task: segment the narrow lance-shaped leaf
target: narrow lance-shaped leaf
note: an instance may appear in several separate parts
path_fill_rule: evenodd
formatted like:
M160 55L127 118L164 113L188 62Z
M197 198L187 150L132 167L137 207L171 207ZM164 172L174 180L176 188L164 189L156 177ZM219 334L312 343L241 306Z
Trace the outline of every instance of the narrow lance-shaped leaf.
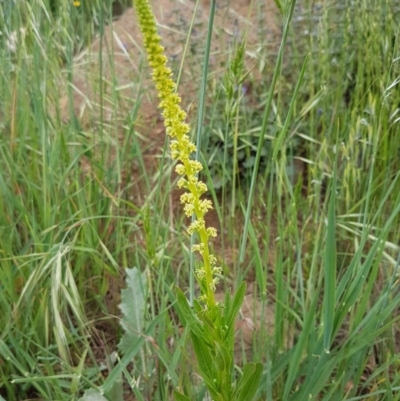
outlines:
M201 323L197 317L196 317L188 303L187 299L182 290L177 287L176 289L177 301L178 305L183 316L193 333L201 338L203 336L204 330L202 327Z
M244 366L243 371L243 375L240 380L237 388L235 391L233 399L236 401L252 401L256 392L257 392L259 383L261 378L263 367L262 363L249 363Z
M301 72L294 91L289 108L289 110L283 127L281 131L273 141L273 151L272 158L273 162L277 157L279 152L280 151L291 122L292 116L296 102L298 93L302 83L308 62L308 57L307 55L304 61Z
M191 336L198 364L199 371L205 383L213 398L217 397L219 393L217 388L215 386L215 381L217 374L216 370L213 363L213 359L209 348L206 343L192 332Z
M324 262L324 316L323 320L324 328L324 347L326 352L329 352L331 339L334 326L334 322L336 282L336 253L335 232L336 218L335 220L336 188L336 176L337 164L335 161L334 175L333 173L332 183L328 213L327 226L327 233ZM337 151L336 153L336 162L337 160Z
M227 314L227 318L226 319L225 324L229 327L233 324L234 320L238 313L243 303L244 295L245 297L246 289L247 287L245 282L242 282L236 293L232 302L230 310Z
M173 391L173 394L176 401L191 401L190 398L185 395L180 393L177 391Z

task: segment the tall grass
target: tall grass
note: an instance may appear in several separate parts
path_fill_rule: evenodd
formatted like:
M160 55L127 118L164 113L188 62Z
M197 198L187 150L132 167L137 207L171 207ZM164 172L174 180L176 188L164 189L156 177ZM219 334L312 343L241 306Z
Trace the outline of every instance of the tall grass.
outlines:
M242 278L253 284L254 313L244 317L257 323L273 313L273 329L262 323L247 346L244 338L238 345L242 360L263 362L263 377L257 393L258 400L400 400L398 324L398 277L400 247L399 106L399 44L397 23L400 3L384 0L325 2L298 1L294 8L281 66L260 28L257 68L248 74L241 58L246 56L246 41L233 43L220 78L209 72L209 84L204 94L206 123L201 158L208 163L204 177L212 193L222 228L222 242L215 244L227 278L221 288L235 287ZM189 339L174 310L174 285L189 286L189 240L184 233L185 219L171 208L171 168L163 148L154 171L146 171L146 129L138 114L143 92L133 92L135 107L120 123L118 77L114 75L110 93L97 92L93 108L94 121L80 121L73 113L73 65L76 52L93 39L93 33L109 24L111 1L101 12L94 1L90 12L63 1L55 14L49 2L1 2L0 6L0 131L0 329L0 396L7 400L67 400L80 398L91 387L110 400L127 399L130 393L138 400L167 400L177 386L192 400L208 399L205 389L192 373L184 348ZM124 268L137 267L146 277L146 307L141 335L125 355L115 353L121 334L118 323L118 299ZM192 65L190 51L182 64L184 73L200 76L199 63ZM70 90L69 117L63 120L59 98ZM110 107L110 119L98 113L98 105ZM146 84L143 74L137 74L136 88ZM94 24L88 22L85 12L95 13ZM95 82L101 71L88 70ZM140 72L148 66L142 61L136 63ZM282 26L291 9L283 9ZM262 10L262 2L254 1L252 6ZM217 171L223 185L218 189ZM260 171L251 178L254 166ZM271 89L275 71L276 87Z

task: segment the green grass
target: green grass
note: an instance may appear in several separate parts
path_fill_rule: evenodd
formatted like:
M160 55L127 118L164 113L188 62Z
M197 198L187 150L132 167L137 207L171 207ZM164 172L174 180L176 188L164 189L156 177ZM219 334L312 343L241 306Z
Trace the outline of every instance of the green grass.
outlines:
M400 219L399 44L398 25L400 3L387 0L317 2L297 0L280 68L276 65L277 55L260 31L256 69L247 74L240 41L226 49L222 73L210 70L205 99L202 157L207 164L205 175L222 229L216 248L224 266L225 280L221 288L236 287L242 278L254 284L254 293L260 301L253 309L274 307L273 332L263 329L255 332L246 359L264 363L263 378L257 394L258 400L400 400L398 310L398 272L400 261ZM205 400L203 384L193 375L184 350L189 338L176 313L174 285L189 289L190 241L183 228L188 224L177 207L170 207L174 181L167 147L151 151L158 157L155 171L145 170L150 146L145 137L151 129L140 119L139 105L147 95L146 62L135 59L138 72L130 94L132 107L121 116L120 104L126 101L114 79L96 94L96 102L107 106L111 118L93 107L93 120L62 119L60 102L72 77L73 56L94 40L94 33L109 23L111 1L101 12L96 2L79 9L66 3L53 14L49 2L9 2L0 4L0 223L0 396L9 401L30 399L75 400L90 388L100 389L110 401L134 394L137 400L168 400L177 386L192 400ZM137 267L146 277L146 305L141 335L124 355L120 352L113 362L121 334L117 304L125 268ZM181 80L201 77L201 44L197 54L187 52ZM10 49L8 37L22 28L15 52ZM277 79L274 91L270 91L274 70ZM259 157L261 167L256 175L252 173ZM306 54L309 58L299 81Z

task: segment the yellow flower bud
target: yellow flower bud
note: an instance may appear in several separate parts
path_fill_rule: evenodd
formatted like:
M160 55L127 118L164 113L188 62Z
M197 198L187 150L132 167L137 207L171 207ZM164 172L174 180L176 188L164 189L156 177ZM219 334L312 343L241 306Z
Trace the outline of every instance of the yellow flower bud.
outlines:
M217 235L217 230L215 228L211 227L210 227L208 228L207 229L207 235L210 237L216 237Z
M186 170L184 165L180 164L178 164L175 169L175 170L177 174L183 176L181 175L185 175Z

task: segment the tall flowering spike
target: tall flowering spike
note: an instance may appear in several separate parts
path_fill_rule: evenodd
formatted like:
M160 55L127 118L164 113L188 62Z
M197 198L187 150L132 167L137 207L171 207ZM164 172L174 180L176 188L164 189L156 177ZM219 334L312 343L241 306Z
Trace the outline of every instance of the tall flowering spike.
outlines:
M164 48L160 45L161 39L157 32L157 28L154 15L147 0L134 0L135 5L143 38L144 46L148 56L149 63L153 70L152 77L158 92L164 123L168 136L173 139L170 146L172 158L180 161L175 170L181 177L178 183L178 188L185 188L188 192L181 196L181 201L184 205L184 211L187 216L195 215L196 220L189 226L187 231L191 235L196 233L199 238L199 243L192 247L192 251L200 254L203 260L202 266L196 270L196 276L205 290L201 298L209 309L215 306L214 291L219 279L214 275L221 273L221 268L215 266L216 258L210 254L209 245L209 239L217 235L216 229L212 227L206 227L204 217L208 210L212 208L212 203L208 200L201 200L201 195L207 191L206 184L198 180L197 174L203 168L200 162L190 159L191 154L196 151L196 147L187 135L190 129L189 125L185 123L186 113L180 106L181 98L175 93L176 85L172 78L172 72L167 66L168 59L164 54Z

